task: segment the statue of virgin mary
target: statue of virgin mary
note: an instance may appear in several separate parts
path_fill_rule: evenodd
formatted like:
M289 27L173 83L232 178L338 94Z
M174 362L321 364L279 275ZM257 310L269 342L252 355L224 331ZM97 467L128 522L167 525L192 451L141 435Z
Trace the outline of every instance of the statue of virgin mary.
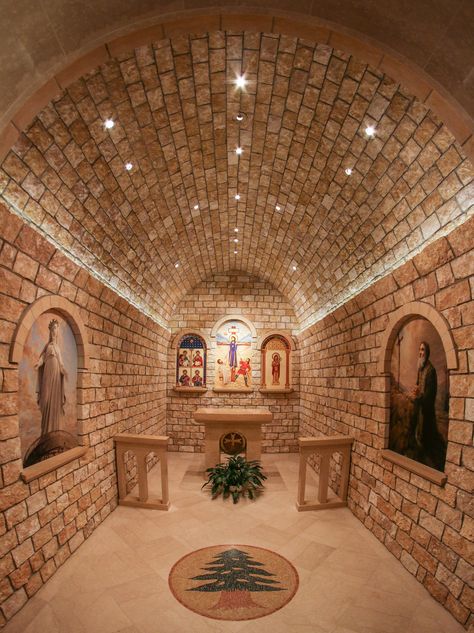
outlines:
M42 436L52 431L56 431L60 430L60 420L64 412L65 397L64 382L66 375L62 360L58 343L59 323L55 318L49 324L49 341L45 346L35 367L38 371L38 385L37 390L38 400L38 404L41 411L41 434Z

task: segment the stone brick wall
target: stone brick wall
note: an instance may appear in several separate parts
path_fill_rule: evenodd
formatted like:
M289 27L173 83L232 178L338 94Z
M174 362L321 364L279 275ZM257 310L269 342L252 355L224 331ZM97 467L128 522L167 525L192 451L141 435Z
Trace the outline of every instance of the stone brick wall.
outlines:
M204 427L195 425L192 421L192 413L196 408L206 406L267 406L273 413L273 423L264 427L263 452L296 452L299 420L298 365L297 353L293 353L293 384L295 391L290 394L263 394L258 391L260 384L260 352L254 351L252 365L253 393L217 393L212 391L214 380L214 354L211 346L208 357L207 393L200 396L177 393L168 388L168 432L171 438L170 450L200 452L204 451ZM289 303L271 284L242 273L216 275L196 287L179 305L172 323L173 337L179 332L200 330L209 340L211 329L218 320L227 315L240 315L250 320L256 328L259 337L271 330L282 329L292 332L297 324L294 312ZM168 385L175 384L175 350L170 349L168 360Z
M168 333L72 262L0 204L0 404L0 600L1 606L0 623L11 617L40 587L114 508L117 502L115 459L112 437L118 432L161 433L165 431L165 374ZM79 426L85 444L91 447L85 456L26 484L20 479L21 466L18 421L18 365L9 363L10 345L15 328L25 308L45 294L56 294L68 299L78 307L89 337L90 367L85 376L81 398L82 419Z
M473 598L472 581L473 568L474 508L472 498L474 483L474 451L473 444L474 394L473 390L474 352L473 252L474 218L445 238L440 239L417 256L300 335L301 435L312 435L340 433L354 435L349 495L349 505L352 511L426 588L438 600L463 624L472 623ZM450 420L446 466L447 484L441 487L383 459L379 451L388 446L388 386L385 377L378 372L380 344L391 315L397 308L415 300L429 304L442 314L449 324L457 347L458 369L450 374Z
M427 242L454 228L471 202L473 173L462 148L428 106L413 97L381 70L327 45L276 33L261 33L233 30L158 38L152 45L124 49L84 76L68 84L38 114L20 136L0 167L0 194L60 246L110 281L144 311L168 321L177 302L213 270L243 269L269 279L292 303L300 322L314 322L332 305L342 303ZM241 238L237 255L228 247L233 227L239 227ZM234 90L235 73L243 71L249 82L244 92ZM377 126L376 138L369 139L364 131L369 123ZM242 143L245 152L238 159L232 150ZM113 130L103 127L108 116L116 121ZM247 117L237 126L235 116L240 109ZM134 167L129 173L123 166L130 160Z

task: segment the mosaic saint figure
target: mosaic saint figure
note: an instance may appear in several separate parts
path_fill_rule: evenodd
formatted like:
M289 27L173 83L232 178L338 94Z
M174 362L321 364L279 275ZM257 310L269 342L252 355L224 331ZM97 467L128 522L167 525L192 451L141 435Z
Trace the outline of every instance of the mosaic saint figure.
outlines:
M281 357L279 353L274 353L272 356L272 384L275 385L279 385L280 383L280 367Z
M218 381L223 384L228 384L229 380L229 374L228 369L223 360L218 358L217 363L217 373Z
M238 365L237 360L237 343L236 338L235 336L231 336L229 347L228 357L229 363L229 367L236 369Z
M245 359L247 360L240 360L239 365L239 369L235 378L235 382L241 376L243 376L245 385L247 388L248 384L248 378L250 374L251 369L250 362L250 358Z
M182 374L179 379L181 386L186 387L190 386L190 377L188 374L186 369L184 369Z
M42 436L52 431L56 431L60 430L60 420L64 413L64 405L66 401L64 386L66 372L64 368L58 343L59 325L58 321L55 319L49 323L49 341L45 346L35 367L38 371L38 385L37 389L38 403L41 413L41 434Z
M185 348L179 355L178 360L178 364L179 366L188 367L192 364L188 356L188 352Z
M194 355L193 360L193 366L198 367L202 367L203 365L203 358L199 350L197 350Z
M192 378L192 380L193 386L197 387L201 387L203 386L202 377L199 370L196 370L194 375Z

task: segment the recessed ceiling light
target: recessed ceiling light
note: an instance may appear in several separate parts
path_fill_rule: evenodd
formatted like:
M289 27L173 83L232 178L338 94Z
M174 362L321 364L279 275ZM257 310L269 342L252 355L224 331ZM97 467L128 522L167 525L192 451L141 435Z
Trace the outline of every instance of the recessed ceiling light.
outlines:
M239 122L242 122L245 118L245 114L240 112L236 115L235 119Z
M296 271L297 270L297 266L295 265L292 266L293 271Z
M234 254L237 254L239 252L236 250L234 250Z
M178 268L179 266L179 262L175 263L175 268Z
M131 162L127 162L125 165L125 169L128 171L132 170L133 168L133 164Z
M372 125L370 125L366 127L365 130L366 135L370 137L374 137L376 133L376 130L374 126Z
M281 209L282 208L278 205L276 205L276 211L280 211Z
M248 83L246 79L245 80L245 75L238 75L236 78L235 82L234 82L237 88L241 89L245 88L246 84Z
M234 232L237 233L239 232L239 230L236 226L236 228L234 228Z
M243 149L242 147L238 147L235 149L235 153L238 155L241 155L243 153Z
M238 243L239 240L236 238L235 237L233 241L235 242L233 243Z
M240 194L237 194L233 197L235 197L235 200L240 200L241 197Z
M199 205L197 204L195 204L193 208L195 209L193 210L198 210L199 209Z
M345 170L345 174L349 176L352 174L352 168L346 168Z
M113 128L115 124L113 120L111 119L106 119L104 123L105 128L109 129Z

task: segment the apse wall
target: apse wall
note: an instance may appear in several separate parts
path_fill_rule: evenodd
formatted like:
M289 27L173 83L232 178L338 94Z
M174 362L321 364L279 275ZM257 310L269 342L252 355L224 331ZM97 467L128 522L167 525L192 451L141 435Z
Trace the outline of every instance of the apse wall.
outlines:
M474 218L445 238L440 239L417 256L300 335L301 359L300 375L301 431L302 436L339 433L354 436L349 490L349 505L352 511L424 586L462 623L467 623L473 606L472 577L474 527L472 493L474 486L474 460L473 437L474 403L472 385L474 366L473 252ZM421 302L429 308L433 307L446 321L453 337L458 359L458 369L450 372L449 431L445 472L448 481L443 487L382 458L381 449L388 448L388 423L389 391L388 378L380 369L381 346L392 313L413 301Z
M299 423L298 355L293 353L293 393L265 394L259 392L260 380L260 351L253 351L253 381L254 391L250 393L222 393L213 391L214 375L214 356L209 354L207 391L204 395L186 394L174 391L172 387L176 382L175 372L176 350L170 345L168 360L168 408L167 415L170 450L193 452L204 452L204 427L193 424L192 415L197 407L226 406L268 407L273 412L273 424L263 426L263 452L296 452ZM259 340L269 331L277 329L293 332L297 326L295 314L290 304L270 283L240 272L214 276L200 284L180 302L171 324L174 339L180 333L201 332L209 342L211 329L219 319L231 315L239 315L250 320L256 329Z
M115 507L117 503L116 469L113 436L121 432L163 434L165 428L167 332L71 261L0 204L0 458L1 469L0 534L1 578L0 582L1 622L12 617ZM82 389L78 392L80 444L89 448L83 457L25 483L21 477L22 467L19 432L18 364L10 362L11 345L17 325L25 311L39 298L52 296L59 305L71 302L78 312L85 326L90 357L89 368L82 373Z

